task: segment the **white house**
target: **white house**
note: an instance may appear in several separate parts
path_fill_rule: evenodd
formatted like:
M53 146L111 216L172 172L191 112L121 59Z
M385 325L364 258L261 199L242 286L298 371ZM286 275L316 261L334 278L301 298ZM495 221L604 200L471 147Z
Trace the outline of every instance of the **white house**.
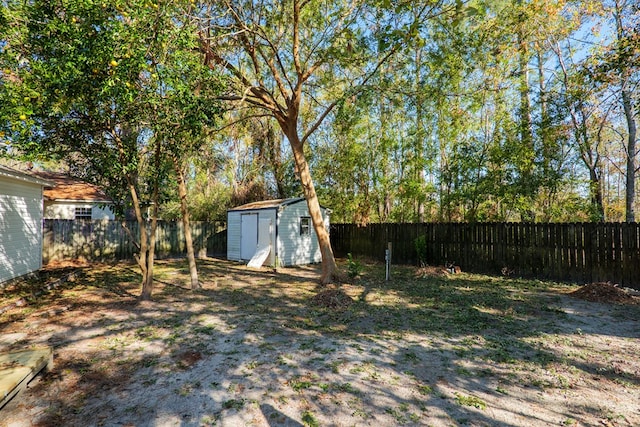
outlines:
M256 202L247 204L228 210L227 215L227 259L238 261L250 261L250 265L259 266L264 264L274 266L283 266L300 265L321 262L321 254L305 198L291 198ZM325 227L329 230L329 210L321 206Z
M37 270L42 267L42 230L43 208L43 187L54 185L50 181L0 165L0 283Z
M35 171L32 173L40 177L53 182L55 186L45 188L44 193L44 219L100 219L113 220L115 216L110 206L114 203L99 187L71 177L61 173Z

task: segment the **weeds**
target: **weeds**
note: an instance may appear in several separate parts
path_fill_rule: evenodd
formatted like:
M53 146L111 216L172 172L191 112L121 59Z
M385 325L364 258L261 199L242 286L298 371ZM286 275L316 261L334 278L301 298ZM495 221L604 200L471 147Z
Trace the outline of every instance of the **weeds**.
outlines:
M121 384L134 380L156 396L163 387L170 393L188 399L207 394L225 409L251 412L260 407L254 398L269 399L277 407L276 417L293 417L308 426L337 424L333 416L352 416L355 423L365 420L394 424L429 425L435 412L443 412L453 424L461 420L469 424L492 422L489 412L476 417L475 411L461 410L457 405L484 410L498 400L523 402L525 411L540 405L533 396L551 387L569 403L582 387L604 378L614 392L635 392L638 388L635 362L621 355L630 365L613 366L608 347L623 351L636 345L637 335L633 331L622 340L614 333L608 335L605 346L590 340L599 324L585 322L548 291L551 285L523 280L507 280L467 274L433 277L408 267L394 266L393 281L384 282L381 265L363 265L350 258L345 265L352 277L362 276L358 282L346 283L342 289L358 302L339 313L308 307L307 302L318 288L309 278L295 278L295 271L280 271L277 279L264 272L247 272L229 263L217 270L206 264L202 279L206 286L207 275L226 276L216 289L206 287L199 293L158 292L156 303L171 305L170 309L152 318L134 309L114 318L97 312L92 327L99 325L106 334L94 347L101 353L98 363L110 368L100 372L82 364L59 370L59 377L105 377L107 372L130 369ZM201 370L200 382L175 376L174 354L196 347L209 371ZM626 414L623 406L613 404L598 415L603 419L637 421L635 413ZM67 409L50 419L64 419L81 426L74 416L90 416L69 397ZM564 402L566 413L578 419L594 420L582 409ZM310 403L336 406L320 419ZM202 426L222 422L220 412L200 419ZM573 419L566 415L553 421L570 426ZM41 384L58 387L58 379L52 376ZM55 336L60 354L64 354L66 342ZM486 402L473 394L487 389ZM82 298L81 288L68 298ZM607 314L618 319L624 312Z
M472 396L466 396L456 392L454 393L456 402L461 405L474 407L482 410L486 409L486 403L478 397Z
M239 410L243 408L245 404L245 399L231 399L226 401L222 404L223 409L232 409Z
M363 268L362 264L357 261L354 260L351 253L347 253L347 273L349 277L353 279L354 278L358 277L362 272Z
M304 425L311 427L319 427L320 425L312 412L307 410L308 411L304 411L301 418Z

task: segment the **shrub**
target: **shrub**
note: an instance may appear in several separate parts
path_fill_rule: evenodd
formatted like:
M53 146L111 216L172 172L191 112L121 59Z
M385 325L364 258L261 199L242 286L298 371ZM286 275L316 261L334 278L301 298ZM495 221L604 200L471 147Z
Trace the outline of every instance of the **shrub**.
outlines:
M427 257L427 247L426 236L422 235L422 236L417 237L414 241L417 257L418 262L419 266L423 267L426 265Z
M358 276L359 276L362 271L362 264L354 260L351 253L347 253L347 273L350 278L354 278Z

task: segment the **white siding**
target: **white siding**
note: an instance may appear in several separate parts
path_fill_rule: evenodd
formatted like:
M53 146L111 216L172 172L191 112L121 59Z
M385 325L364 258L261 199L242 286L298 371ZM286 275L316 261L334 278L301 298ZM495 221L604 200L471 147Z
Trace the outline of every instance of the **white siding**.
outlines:
M278 220L278 254L280 264L284 266L299 265L321 262L321 254L315 232L311 224L310 235L300 235L300 217L310 217L305 199L301 201L285 206L280 213ZM322 209L325 226L328 230L329 223L329 219L324 209Z
M310 217L305 199L302 200L288 204L286 203L276 208L248 209L228 212L227 221L227 256L229 260L241 261L241 214L259 214L258 221L267 218L271 219L271 244L272 250L269 257L264 265L276 265L276 255L280 266L300 265L321 262L321 254L315 232L311 224L309 235L300 235L300 217ZM325 209L321 209L326 227L329 231L329 217Z
M116 218L108 206L102 207L90 203L76 202L53 202L45 201L44 214L44 218L51 219L75 219L75 207L86 208L92 208L92 220L112 220Z
M240 216L241 212L236 211L234 212L228 212L227 225L227 260L240 261L241 259L241 218Z
M0 282L40 269L42 265L42 185L30 183L5 177L0 177Z

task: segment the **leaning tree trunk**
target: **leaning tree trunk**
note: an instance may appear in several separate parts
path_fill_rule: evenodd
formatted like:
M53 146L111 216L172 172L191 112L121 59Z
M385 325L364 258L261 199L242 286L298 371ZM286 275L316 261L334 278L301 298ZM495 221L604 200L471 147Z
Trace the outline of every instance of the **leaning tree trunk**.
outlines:
M299 174L299 178L301 183L315 232L317 236L322 258L322 272L320 280L322 284L330 284L336 276L338 272L337 266L331 246L329 234L325 226L319 203L306 158L303 145L295 129L295 124L292 131L285 132L292 148L295 164Z
M143 217L137 190L135 185L136 179L135 175L128 171L124 176L132 199L132 204L137 222L139 227L139 243L138 247L139 253L135 257L138 265L141 271L142 278L141 283L141 291L140 300L146 300L150 299L152 290L149 286L150 281L149 278L153 273L149 271L148 252L148 236L146 226ZM116 138L115 141L117 147L120 162L124 165L128 165L125 144L123 138ZM123 134L130 139L130 129L125 128ZM135 245L135 238L129 229L129 233ZM117 135L117 131L112 133Z
M200 289L201 286L199 281L192 236L190 225L190 219L187 204L187 191L182 168L178 159L174 157L173 161L178 183L178 191L180 202L180 206L185 237L185 242L189 267L192 290Z

